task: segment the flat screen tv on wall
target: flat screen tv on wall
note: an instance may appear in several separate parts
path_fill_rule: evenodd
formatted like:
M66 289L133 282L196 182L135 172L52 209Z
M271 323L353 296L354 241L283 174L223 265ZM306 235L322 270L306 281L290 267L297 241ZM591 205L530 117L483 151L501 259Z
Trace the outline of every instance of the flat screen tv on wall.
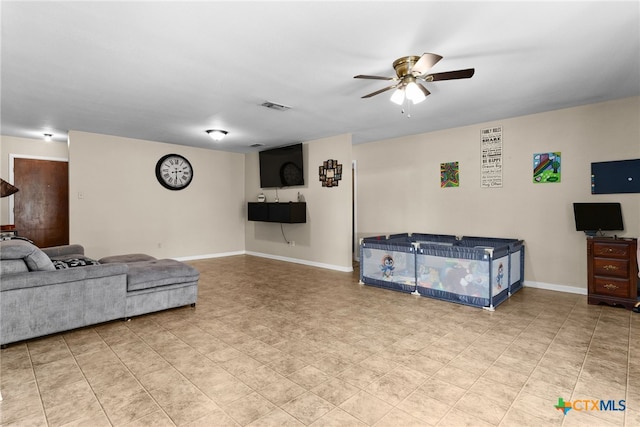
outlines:
M277 188L304 185L304 171L302 143L266 150L259 152L260 184L260 188Z
M624 230L624 228L620 203L573 203L574 214L577 231L583 231L587 234L592 235L602 231L619 231Z

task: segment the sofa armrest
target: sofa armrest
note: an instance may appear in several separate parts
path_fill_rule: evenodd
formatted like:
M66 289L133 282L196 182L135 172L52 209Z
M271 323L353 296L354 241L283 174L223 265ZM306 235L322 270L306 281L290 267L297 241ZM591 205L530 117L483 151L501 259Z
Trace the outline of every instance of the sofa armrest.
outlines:
M64 245L42 248L41 249L45 254L51 258L62 257L70 255L74 255L75 256L80 255L84 255L84 246L77 244L72 244L68 245Z
M123 275L126 284L126 274L128 271L128 265L115 263L113 264L107 264L67 269L51 271L34 271L7 275L3 275L0 285L0 291L4 292L12 290L44 286L49 286L63 283L79 281L95 278Z

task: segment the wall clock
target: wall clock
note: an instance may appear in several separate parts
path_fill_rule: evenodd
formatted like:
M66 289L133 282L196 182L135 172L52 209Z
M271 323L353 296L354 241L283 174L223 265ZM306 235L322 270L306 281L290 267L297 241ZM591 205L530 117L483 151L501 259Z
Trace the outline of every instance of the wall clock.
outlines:
M162 186L170 190L181 190L187 187L191 182L193 178L193 169L189 161L183 156L176 154L167 154L159 159L155 169L156 177Z

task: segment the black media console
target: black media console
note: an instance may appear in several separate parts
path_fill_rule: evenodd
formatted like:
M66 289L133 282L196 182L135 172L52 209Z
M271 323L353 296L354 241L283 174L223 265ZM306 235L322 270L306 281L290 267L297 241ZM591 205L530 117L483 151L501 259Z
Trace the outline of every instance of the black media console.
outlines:
M273 222L280 223L306 223L306 202L300 202L276 203L260 202L248 202L248 220L251 221Z

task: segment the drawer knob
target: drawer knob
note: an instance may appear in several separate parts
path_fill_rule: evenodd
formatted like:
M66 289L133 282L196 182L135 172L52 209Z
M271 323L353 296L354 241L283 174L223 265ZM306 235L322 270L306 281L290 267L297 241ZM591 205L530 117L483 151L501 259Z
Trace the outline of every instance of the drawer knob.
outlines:
M604 284L603 287L609 290L613 290L618 289L618 286L611 283L606 283L608 284Z
M607 248L606 251L610 253L614 251L613 250L612 248Z
M618 270L619 268L618 266L612 265L611 264L603 266L603 270L604 269L608 271L613 270Z

